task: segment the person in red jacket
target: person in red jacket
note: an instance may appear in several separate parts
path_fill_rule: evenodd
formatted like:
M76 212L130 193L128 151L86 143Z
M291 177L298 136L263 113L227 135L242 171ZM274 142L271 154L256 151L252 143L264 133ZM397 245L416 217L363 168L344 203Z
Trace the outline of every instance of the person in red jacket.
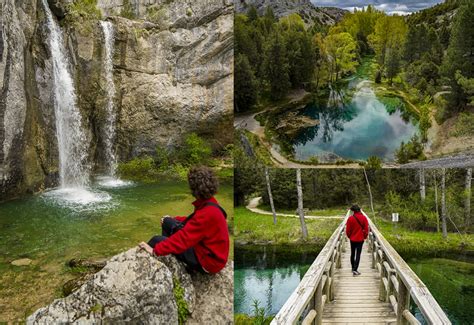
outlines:
M346 225L346 236L350 239L351 249L351 255L350 257L353 276L362 274L358 270L362 248L364 240L367 238L369 232L368 221L366 217L361 213L361 209L358 205L354 205L349 209L352 211L352 215L348 219Z
M155 236L147 243L143 242L138 245L152 254L159 256L172 254L185 263L190 270L206 273L217 273L226 266L229 252L229 235L225 212L214 197L218 187L218 181L213 171L206 167L195 167L188 173L188 181L192 194L197 199L193 202L194 212L189 216L171 217L167 216L162 219L162 236Z

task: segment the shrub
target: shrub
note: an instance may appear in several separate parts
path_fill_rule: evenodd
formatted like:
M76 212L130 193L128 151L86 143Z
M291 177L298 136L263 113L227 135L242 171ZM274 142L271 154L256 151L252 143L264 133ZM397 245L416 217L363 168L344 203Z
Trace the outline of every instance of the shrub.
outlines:
M379 157L375 156L371 156L367 159L367 163L366 168L371 169L380 169L382 166L382 161Z
M455 122L453 130L450 132L452 136L457 137L474 135L474 114L469 112L464 112L460 114L459 115L457 121Z
M206 164L208 162L212 152L211 148L209 144L205 142L205 140L200 137L195 133L190 133L185 138L183 147L180 154L181 162L185 165L191 166L192 165Z
M167 27L166 22L166 13L164 9L163 8L159 9L158 7L154 6L148 8L146 14L146 19L151 22L152 22L157 25L161 29L163 29Z
M155 164L158 166L160 170L165 170L169 168L169 154L167 149L160 146L157 146L156 151Z
M141 158L137 157L125 163L118 163L118 171L120 175L126 178L134 180L152 181L156 179L158 173L155 167L155 163L152 157L146 156Z
M91 33L93 29L93 21L102 19L101 11L97 7L97 0L76 0L68 5L68 9L65 21L68 24L86 33Z
M131 5L129 0L124 0L123 2L123 6L120 15L125 18L130 19L135 19L136 17L135 13L134 13L132 5Z
M396 156L397 162L401 164L408 163L409 161L414 159L421 160L425 159L423 151L423 146L418 136L414 135L409 142L406 143L402 142L399 149L396 152Z

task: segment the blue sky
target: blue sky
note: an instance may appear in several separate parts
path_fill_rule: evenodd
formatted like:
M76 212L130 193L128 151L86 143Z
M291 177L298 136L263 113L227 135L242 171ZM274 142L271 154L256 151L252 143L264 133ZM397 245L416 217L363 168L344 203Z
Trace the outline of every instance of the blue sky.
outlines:
M412 12L418 11L425 8L430 7L438 3L443 2L443 0L420 0L422 1L414 0L311 0L314 5L319 6L327 6L343 8L352 11L355 7L360 9L370 4L375 6L377 9L385 11L388 14L408 14Z

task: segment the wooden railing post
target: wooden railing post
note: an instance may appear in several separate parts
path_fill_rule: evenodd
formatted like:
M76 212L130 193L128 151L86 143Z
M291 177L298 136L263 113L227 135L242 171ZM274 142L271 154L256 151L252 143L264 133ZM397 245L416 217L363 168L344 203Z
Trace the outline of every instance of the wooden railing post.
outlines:
M322 288L324 284L320 281L317 287L315 294L315 307L316 313L315 324L318 325L322 324L322 316L323 312L322 299Z
M405 310L409 310L410 302L410 293L401 279L397 275L398 282L398 286L397 307L397 324L401 325L409 324L403 315L403 314Z
M380 275L379 294L379 300L382 301L386 301L386 286L385 288L386 283L385 283L384 279L388 278L387 273L387 272L383 263L384 263L384 259L385 258L381 257L380 262L381 267L380 268Z

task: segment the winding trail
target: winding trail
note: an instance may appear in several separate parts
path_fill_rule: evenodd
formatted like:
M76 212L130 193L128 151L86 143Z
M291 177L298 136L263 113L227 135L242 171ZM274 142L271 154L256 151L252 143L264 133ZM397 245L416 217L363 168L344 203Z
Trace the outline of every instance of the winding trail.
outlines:
M252 212L259 214L268 215L272 215L272 212L271 212L258 208L258 206L262 198L263 197L257 197L251 199L246 207L246 208ZM306 220L307 219L342 219L345 217L343 216L317 216L305 215ZM290 217L299 218L299 216L295 214L291 214L279 213L277 211L276 215L279 216Z

